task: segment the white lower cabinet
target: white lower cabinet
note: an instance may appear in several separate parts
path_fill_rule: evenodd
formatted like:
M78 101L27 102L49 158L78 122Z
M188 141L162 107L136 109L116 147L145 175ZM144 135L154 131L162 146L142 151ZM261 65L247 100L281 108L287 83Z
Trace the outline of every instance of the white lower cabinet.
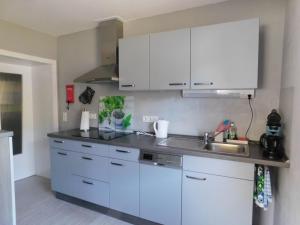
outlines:
M126 213L136 216L139 216L139 163L126 161L125 160L111 159L109 167L110 179L110 208Z
M252 199L253 193L253 181L240 179L207 174L203 173L184 171L183 173L182 210L182 225L252 225L252 209L253 203Z

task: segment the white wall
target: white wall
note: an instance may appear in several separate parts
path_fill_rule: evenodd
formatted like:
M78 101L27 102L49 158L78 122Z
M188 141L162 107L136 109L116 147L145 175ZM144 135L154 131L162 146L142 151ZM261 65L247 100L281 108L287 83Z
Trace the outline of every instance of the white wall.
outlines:
M57 85L56 78L53 73L53 65L37 65L32 67L33 89L33 97L34 133L35 160L35 164L36 174L42 176L46 177L50 177L50 155L47 134L51 132L57 131L57 98L56 100L57 95L56 91L57 89ZM55 88L52 86L55 85Z
M16 180L31 176L35 174L35 167L34 148L33 143L34 139L33 126L33 110L32 87L32 71L30 66L25 66L9 64L0 63L0 71L3 72L21 74L22 76L22 86L23 90L22 105L23 103L22 110L23 110L22 115L22 136L23 134L22 141L22 154L16 155L14 157L14 164L15 178Z
M282 55L283 33L285 9L285 0L254 0L248 1L232 0L225 2L181 11L127 22L124 25L125 36L129 36L193 26L199 26L209 24L259 17L261 22L259 70L259 87L254 103L255 114L252 128L249 136L254 139L258 139L265 130L266 117L270 113L271 109L279 107L279 101ZM142 122L142 115L155 115L170 120L170 132L183 134L198 135L205 131L213 130L223 118L229 118L236 122L240 135L244 135L250 119L248 100L232 99L182 99L180 91L119 92L117 86L100 84L102 85L90 85L96 91L93 103L87 108L94 112L98 112L98 100L100 95L131 95L135 96L134 129L150 130L149 125ZM97 28L59 37L58 42L59 86L60 129L67 129L79 127L81 105L77 100L68 113L68 122L62 122L62 113L65 109L65 84L73 83L73 79L94 68L101 63L99 46L100 42ZM77 84L76 88L76 97L83 91L86 85ZM96 121L92 121L92 125L97 126Z
M291 167L288 169L279 169L278 188L278 196L276 204L275 219L275 225L296 225L300 224L300 173L300 144L299 140L300 110L300 31L299 27L300 17L300 0L288 0L288 6L286 15L286 23L284 47L283 65L280 106L280 110L283 116L284 123L285 145L286 150L291 162Z

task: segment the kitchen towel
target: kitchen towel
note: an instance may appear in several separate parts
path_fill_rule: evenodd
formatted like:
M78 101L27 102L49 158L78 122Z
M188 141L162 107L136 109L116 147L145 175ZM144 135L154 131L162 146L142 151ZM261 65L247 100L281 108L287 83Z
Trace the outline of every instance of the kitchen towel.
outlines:
M89 111L82 111L81 119L80 130L87 131L89 130Z
M256 205L267 210L269 206L272 201L272 188L271 184L270 171L268 167L267 166L263 166L259 165L257 167L256 165L255 182L255 187L254 198Z

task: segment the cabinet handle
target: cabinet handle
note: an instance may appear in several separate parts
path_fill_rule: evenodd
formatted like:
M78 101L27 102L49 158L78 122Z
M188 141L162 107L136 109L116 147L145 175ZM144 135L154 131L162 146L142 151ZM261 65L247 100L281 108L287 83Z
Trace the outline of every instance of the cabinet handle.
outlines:
M94 185L94 183L88 181L82 180L82 183L90 185Z
M57 152L57 154L65 156L67 155L67 153Z
M202 181L206 181L208 179L206 178L200 178L192 176L186 175L186 178L196 180Z
M186 85L185 81L184 83L169 83L169 86L182 86Z
M121 85L121 87L135 87L135 84L123 84L125 85Z
M126 150L121 150L117 149L114 151L121 153L130 153L130 151Z
M215 83L211 82L195 82L193 83L195 86L206 85L212 85Z
M81 157L82 159L87 160L94 160L92 158L86 157Z
M119 166L123 166L123 164L112 162L111 161L111 165Z
M80 146L87 148L92 148L92 146L83 144Z
M64 143L64 141L56 140L53 141L56 143L60 143L60 144Z

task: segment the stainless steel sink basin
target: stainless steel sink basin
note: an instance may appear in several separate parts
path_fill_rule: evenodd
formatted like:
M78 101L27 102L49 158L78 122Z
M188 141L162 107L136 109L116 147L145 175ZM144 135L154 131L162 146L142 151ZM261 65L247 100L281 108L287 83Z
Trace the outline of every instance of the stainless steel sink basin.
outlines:
M204 150L210 151L215 153L228 154L234 155L249 156L249 149L248 145L236 144L222 143L212 142L210 143L209 143L204 146Z

